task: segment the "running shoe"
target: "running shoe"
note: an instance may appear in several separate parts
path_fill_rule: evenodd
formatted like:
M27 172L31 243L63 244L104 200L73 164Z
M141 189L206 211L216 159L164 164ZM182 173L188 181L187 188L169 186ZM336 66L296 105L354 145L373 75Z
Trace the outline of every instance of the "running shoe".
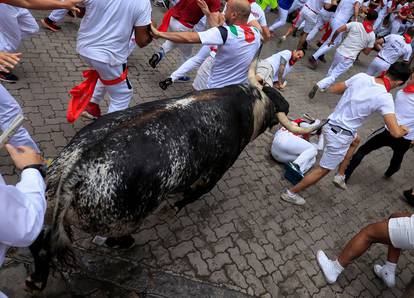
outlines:
M9 83L15 83L19 80L17 76L11 73L1 72L0 73L0 81L6 82Z
M58 24L47 17L45 17L45 18L41 20L41 25L42 23L43 27L54 32L57 32L61 30L62 29Z
M162 81L159 82L159 85L162 90L166 90L169 86L173 84L173 82L171 78L167 78L166 80Z

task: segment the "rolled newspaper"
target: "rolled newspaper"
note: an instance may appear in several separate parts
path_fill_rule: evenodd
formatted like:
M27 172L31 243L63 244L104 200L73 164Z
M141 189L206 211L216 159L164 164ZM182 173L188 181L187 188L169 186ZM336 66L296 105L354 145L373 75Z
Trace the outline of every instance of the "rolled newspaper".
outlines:
M2 148L9 140L22 125L24 120L24 116L21 114L14 119L10 125L0 136L0 148Z

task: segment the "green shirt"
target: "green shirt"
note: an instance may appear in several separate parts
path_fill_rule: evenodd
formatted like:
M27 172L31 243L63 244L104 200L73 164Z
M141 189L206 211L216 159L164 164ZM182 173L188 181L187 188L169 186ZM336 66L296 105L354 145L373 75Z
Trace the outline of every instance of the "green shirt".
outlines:
M256 3L265 11L268 6L272 9L273 9L277 8L278 4L277 0L256 0Z

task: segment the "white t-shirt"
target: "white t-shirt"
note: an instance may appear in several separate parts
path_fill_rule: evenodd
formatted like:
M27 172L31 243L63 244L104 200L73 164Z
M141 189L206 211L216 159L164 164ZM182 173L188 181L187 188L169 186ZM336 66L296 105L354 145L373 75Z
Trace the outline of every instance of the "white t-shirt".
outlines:
M88 58L112 65L119 65L125 63L127 60L129 49L129 43L134 27L141 26L145 26L151 24L151 7L150 0L113 0L109 1L95 0L84 0L84 4L86 9L86 13L81 23L77 39L77 50L79 54Z
M375 78L364 73L360 73L353 76L345 82L347 88L345 92L335 108L334 112L329 117L329 122L356 133L357 130L370 115L378 111L383 115L395 113L393 98L391 94L386 90L385 86L375 82Z
M285 50L275 54L270 57L265 59L265 61L269 62L272 66L274 71L274 75L273 82L277 82L278 80L278 74L281 61L281 58L285 59L287 63L286 64L285 69L283 75L283 80L291 70L291 66L289 64L289 60L290 60L292 56L292 52L289 50Z
M331 4L331 0L308 0L305 4L306 6L315 12L319 13L323 7L324 4Z
M234 84L242 84L247 83L248 78L247 76L248 68L260 46L261 33L254 27L246 26L247 32L241 27L234 25L221 27L227 30L227 39L224 41L221 33L218 27L212 28L206 31L198 33L202 44L205 45L218 45L218 48L207 86L209 88L218 88Z
M260 26L265 27L267 27L267 22L265 14L261 7L256 2L252 2L254 3L251 3L251 13L260 25Z
M335 21L336 22L346 24L353 15L354 13L354 6L356 2L358 2L362 5L362 0L341 0L338 6L334 15Z
M401 90L396 94L395 105L395 111L397 119L399 125L403 125L408 126L409 130L408 134L404 136L404 138L411 141L414 140L414 93L407 93Z
M409 61L412 53L412 49L411 44L407 44L403 36L396 34L391 34L383 38L385 43L381 51L377 55L381 57L386 61L391 64L395 63L401 56L405 61Z
M367 33L362 23L356 22L351 22L346 25L348 34L347 35L337 50L338 53L347 58L356 59L361 50L365 48L373 48L375 41L375 33L373 32Z

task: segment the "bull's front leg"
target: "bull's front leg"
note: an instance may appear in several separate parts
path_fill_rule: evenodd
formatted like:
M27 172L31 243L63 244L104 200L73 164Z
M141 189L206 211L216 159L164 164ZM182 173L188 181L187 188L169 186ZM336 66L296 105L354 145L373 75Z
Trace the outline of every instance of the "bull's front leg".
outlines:
M211 191L217 183L221 178L227 169L226 167L220 166L200 176L200 178L194 183L191 186L188 190L184 191L184 198L174 204L174 208L178 214L182 208L195 201L205 194Z

